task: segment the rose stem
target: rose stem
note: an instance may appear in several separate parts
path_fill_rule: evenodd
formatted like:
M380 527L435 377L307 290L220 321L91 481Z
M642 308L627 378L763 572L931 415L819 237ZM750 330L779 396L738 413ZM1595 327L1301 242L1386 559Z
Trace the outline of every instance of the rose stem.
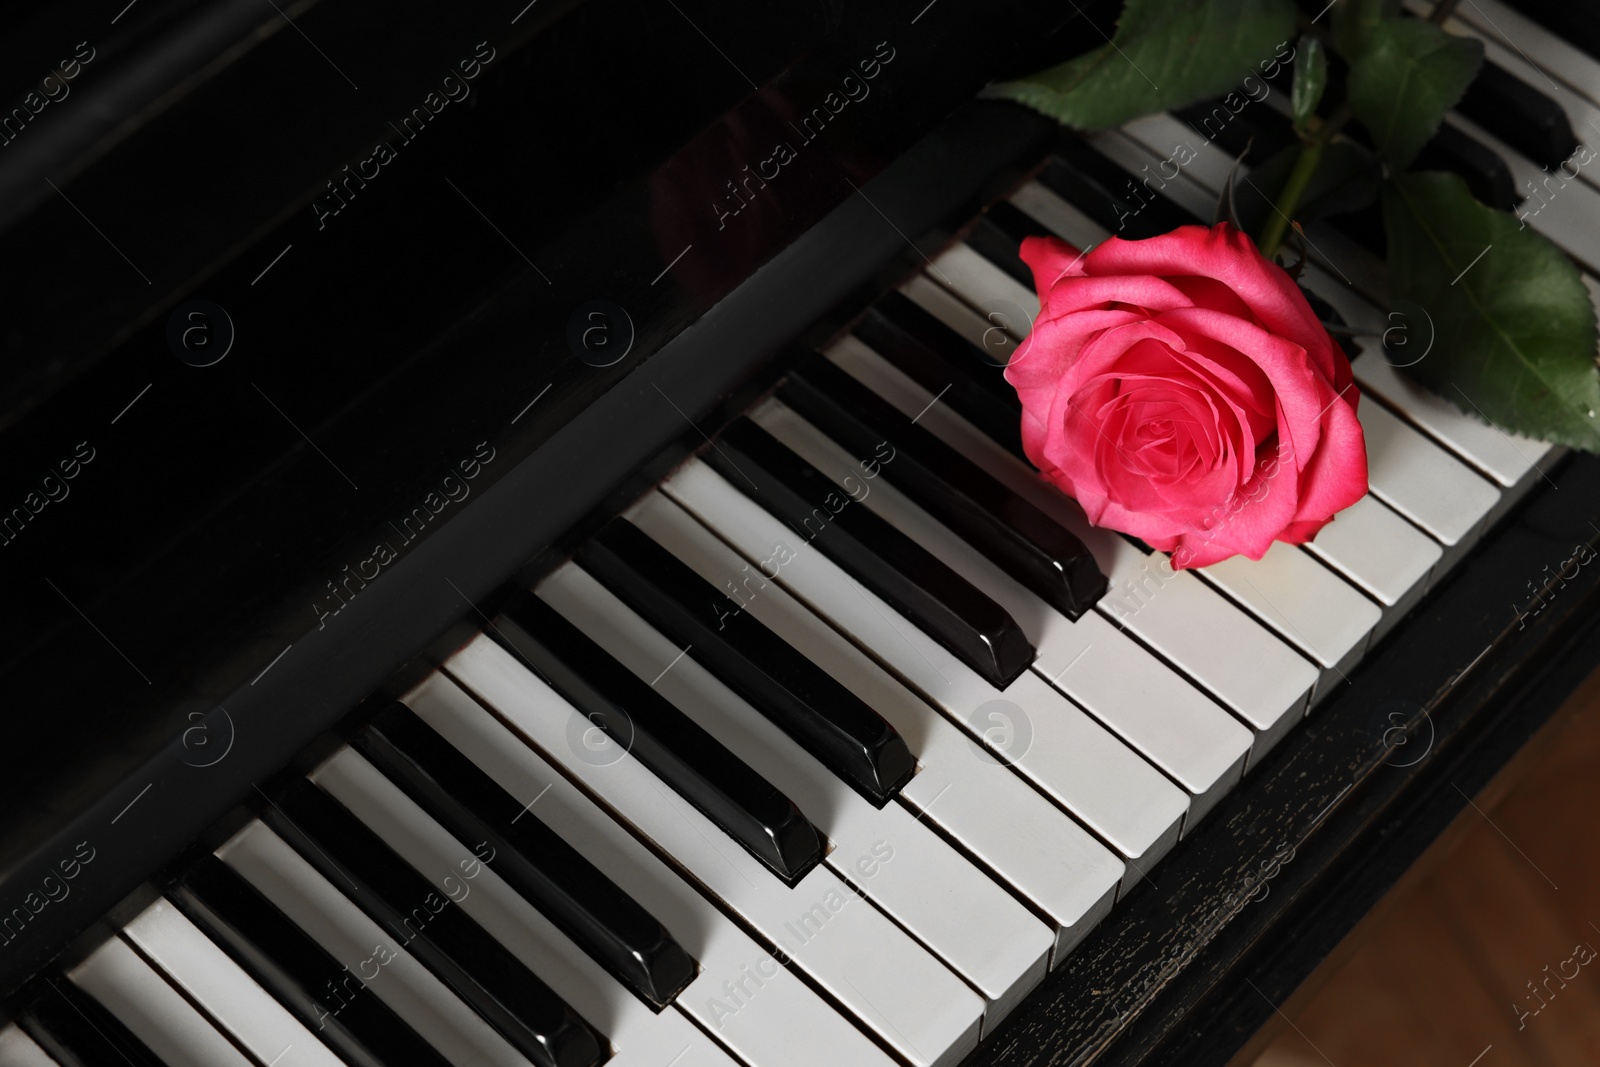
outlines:
M1353 116L1348 104L1343 104L1325 122L1321 123L1313 137L1303 145L1292 170L1274 205L1274 213L1268 218L1259 247L1263 256L1270 259L1276 254L1286 234L1290 220L1316 171L1325 147Z

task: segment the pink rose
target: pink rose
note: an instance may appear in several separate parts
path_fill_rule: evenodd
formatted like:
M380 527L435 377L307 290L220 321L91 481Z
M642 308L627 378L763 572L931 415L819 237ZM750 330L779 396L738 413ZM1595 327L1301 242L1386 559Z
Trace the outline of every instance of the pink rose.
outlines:
M1249 237L1225 222L1214 227L1186 226L1159 237L1134 241L1111 237L1085 255L1055 238L1028 237L1020 253L1033 272L1042 305L1038 320L1005 372L1023 402L1022 440L1028 457L1052 483L1079 501L1093 523L1126 532L1171 555L1175 568L1205 566L1239 553L1258 560L1276 540L1300 544L1367 491L1366 456L1351 368L1288 273L1263 257Z

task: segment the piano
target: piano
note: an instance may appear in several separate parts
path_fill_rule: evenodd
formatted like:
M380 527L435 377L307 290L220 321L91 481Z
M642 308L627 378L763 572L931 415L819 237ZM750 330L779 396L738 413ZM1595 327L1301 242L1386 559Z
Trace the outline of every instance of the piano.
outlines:
M19 1065L499 1064L739 1067L1226 1063L1596 664L1600 461L1495 431L1398 373L1430 340L1423 320L1387 350L1382 228L1362 212L1308 226L1307 291L1351 328L1372 491L1310 543L1180 574L1146 546L1090 526L1020 458L1015 400L997 373L1038 312L1017 243L1050 232L1080 245L1208 220L1235 156L1257 165L1288 137L1285 84L1205 134L1206 106L1083 137L983 93L985 86L1101 44L1119 5L940 0L849 6L830 0L760 12L720 0L513 0L510 4L101 0L7 11L0 172L5 307L0 556L6 592L0 840L0 1064ZM1477 0L1450 24L1486 41L1487 71L1426 152L1509 209L1600 127L1600 42L1591 26L1527 0ZM1584 169L1531 218L1600 288L1600 178ZM1177 142L1204 147L1176 178L1140 184Z

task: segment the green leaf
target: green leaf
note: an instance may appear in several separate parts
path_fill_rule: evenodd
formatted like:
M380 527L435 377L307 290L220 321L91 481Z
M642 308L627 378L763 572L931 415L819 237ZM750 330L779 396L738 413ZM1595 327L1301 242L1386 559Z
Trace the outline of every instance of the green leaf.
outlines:
M1288 43L1294 29L1294 0L1128 0L1112 42L1057 66L996 87L991 94L1013 99L1071 126L1087 130L1104 129L1159 111L1182 107L1223 93L1249 75L1275 69L1291 55Z
M1425 20L1383 21L1372 28L1363 51L1351 66L1347 99L1354 113L1370 131L1381 154L1387 157L1397 171L1405 169L1436 131L1446 112L1459 101L1481 66L1484 51L1481 41L1454 36Z
M1364 49L1371 30L1384 20L1396 18L1400 12L1401 0L1340 0L1332 6L1332 26L1335 49L1349 62L1354 62Z
M1297 44L1291 96L1294 129L1298 131L1305 130L1307 122L1315 113L1326 86L1327 74L1326 56L1320 38L1305 33Z
M1474 201L1461 177L1447 173L1417 173L1399 177L1384 190L1390 290L1395 303L1410 301L1423 308L1435 331L1427 356L1407 370L1467 412L1478 414L1504 429L1590 451L1600 450L1600 373L1596 366L1597 327L1594 306L1575 266L1549 241L1511 217Z

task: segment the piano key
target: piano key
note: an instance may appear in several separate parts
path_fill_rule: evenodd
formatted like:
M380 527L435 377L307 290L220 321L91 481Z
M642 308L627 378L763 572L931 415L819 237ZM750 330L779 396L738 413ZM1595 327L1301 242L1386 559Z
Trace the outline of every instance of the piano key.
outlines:
M386 1002L366 990L361 978L342 963L257 886L230 865L209 854L188 870L169 892L170 901L211 940L217 943L304 1026L329 1045L345 1062L371 1067L402 1061L441 1065L449 1062L412 1028L413 1018L402 1019ZM356 958L362 962L372 959L362 950ZM258 822L246 829L266 833ZM281 853L298 860L285 845ZM352 991L347 983L353 979L359 987Z
M394 930L381 926L348 897L349 882L334 884L298 855L283 838L258 821L247 826L217 850L225 865L238 873L349 973L339 982L351 1004L370 997L380 1001L407 1024L445 1060L459 1064L502 1064L526 1067L527 1060L422 964L411 948L439 912L455 906L454 890L431 891L410 911L410 920ZM474 854L462 847L457 860L469 860ZM354 991L347 984L358 977Z
M1370 491L1447 547L1469 545L1481 529L1482 521L1500 497L1492 484L1433 444L1381 405L1370 399L1357 410L1367 442Z
M832 484L743 416L724 429L706 460L751 488L757 499L796 530L804 530L814 539L828 533L817 545L864 583L997 685L1005 686L1031 663L1035 652L1013 620L1003 609L911 540L877 518L870 510L850 506L855 490L842 497ZM862 474L872 466L892 459L894 453L859 459Z
M1483 141L1468 135L1450 122L1444 122L1420 151L1413 165L1419 170L1451 172L1465 181L1472 196L1480 202L1503 211L1511 211L1522 198L1509 163L1502 153ZM1370 207L1368 211L1382 211Z
M1361 388L1404 414L1411 422L1442 445L1505 488L1510 488L1549 457L1554 448L1549 443L1502 431L1407 377L1385 358L1380 347L1373 344L1352 363ZM1457 397L1470 405L1470 398Z
M672 1005L659 1012L625 986L495 871L491 849L481 849L491 861L462 856L461 842L359 753L348 747L335 752L311 773L313 779L417 870L449 870L467 889L458 906L610 1040L614 1053L607 1067L663 1067L730 1067L733 1062ZM439 741L472 753L475 763L486 763L484 754L437 716L434 693L445 691L470 709L471 720L483 720L502 750L526 749L522 742L511 736L447 678L435 673L405 697L429 715L429 729L436 725L449 734ZM526 790L515 780L508 785L538 797L542 815L549 817L570 785L545 777ZM596 838L577 836L591 853L599 855ZM658 893L650 902L659 906Z
M258 1061L284 1067L339 1067L341 1060L168 901L158 899L123 928L123 936L192 1002L229 1033L237 1044Z
M100 946L67 974L69 979L119 1019L151 1052L169 1067L254 1067L252 1061L120 937L114 937Z
M47 979L49 990L41 994L18 1019L19 1028L48 1055L47 1064L63 1067L164 1067L162 1060L114 1015L71 982L63 979Z
M1197 574L1218 587L1321 666L1322 671L1311 699L1315 705L1344 683L1369 646L1370 638L1383 616L1378 606L1305 551L1292 545L1276 541L1259 561L1236 556L1197 570Z
M957 374L953 368L977 364L995 372L1006 366L1016 341L999 326L984 327L982 331L1005 337L1008 347L994 359L903 292L891 291L874 303L854 328L852 334L911 374L933 397L951 389L970 420L1015 454L1023 456L1020 434L1020 417L1015 391L1000 374ZM917 280L927 287L927 293L947 302L944 313L974 319L968 311L919 276Z
M998 738L984 733L994 724L990 712L1011 718L1032 734L1032 743L1019 753L1002 744L1002 756L1022 775L1106 841L1128 862L1124 893L1174 844L1189 803L1186 795L1107 730L1030 671L1001 692L907 622L824 556L802 549L786 551L777 582L845 634L968 733L994 748ZM695 459L685 465L661 486L672 499L746 557L768 558L792 543L794 534L706 465Z
M1058 962L1109 908L1125 866L1103 845L1014 774L1003 758L979 757L976 743L773 581L744 609L884 715L911 743L920 769L898 796L1050 919L1056 930L1054 959ZM708 580L740 570L745 560L664 494L658 495L636 511L634 522Z
M995 560L1002 568L1068 617L1077 619L1106 590L1106 579L1082 542L973 463L827 360L817 356L793 370L776 395L852 453L868 453L876 442L887 440L895 450L895 463L881 465L880 472L926 510Z
M839 776L879 807L895 794L914 773L914 759L897 732L873 710L751 618L741 620L730 629L726 624L740 602L698 577L624 519L611 522L576 555L579 564L687 650L697 649L694 656Z
M57 1061L53 1059L31 1038L18 1025L12 1024L0 1029L0 1062L12 1067L58 1067Z
M1554 171L1560 162L1570 159L1580 141L1591 141L1595 130L1590 124L1600 118L1600 66L1558 38L1539 32L1540 40L1519 39L1509 24L1526 20L1511 11L1485 18L1489 8L1457 10L1444 24L1448 32L1481 40L1485 48L1486 68L1495 67L1511 81L1503 89L1509 93L1532 93L1556 104L1571 135L1575 130L1579 137L1564 147L1559 140L1525 143L1462 107L1463 113L1534 161ZM1421 5L1415 0L1407 0L1414 12ZM1600 179L1590 175L1591 185Z
M297 776L275 789L261 819L332 883L349 882L349 896L376 922L392 930L408 932L407 950L523 1055L540 1067L589 1067L601 1059L601 1040L566 1004L457 907L424 911L425 925L411 926L417 907L440 889L453 901L466 884L450 873L438 887L402 860L345 808L305 779Z
M1041 225L1004 199L990 205L967 234L965 243L992 262L999 264L1014 281L1030 292L1034 290L1034 280L1030 268L1015 254L1023 237L1043 232Z
M675 703L802 802L818 819L831 844L829 865L970 984L986 1001L984 1033L997 1024L1044 975L1052 942L1049 931L1021 905L904 808L893 803L879 809L868 803L696 662L686 658L661 675L655 684ZM570 565L557 569L540 587L542 596L609 649L638 677L653 677L675 659L679 649L582 570ZM646 499L643 511L672 506ZM776 592L762 589L752 603Z
M1097 603L1101 613L1145 642L1233 710L1258 734L1246 768L1265 754L1302 715L1318 672L1302 656L1192 574L1173 570L1162 553L1148 555L1124 537L1091 526L1075 502L1042 479L1025 461L1007 451L964 418L968 411L957 403L930 407L918 423L1013 489L1087 544L1110 581L1108 593ZM828 350L829 357L902 411L923 411L931 398L925 389L854 337L845 337ZM977 375L1000 375L994 369L978 368Z
M1600 62L1581 48L1546 29L1532 19L1499 0L1474 0L1473 4L1457 10L1446 26L1456 33L1456 23L1469 23L1486 42L1492 42L1492 51L1514 50L1522 62L1503 64L1543 91L1551 91L1550 79L1554 79L1558 88L1568 88L1600 107Z
M1030 324L1037 318L1041 307L1033 286L1023 284L996 268L978 252L962 242L957 242L935 259L930 266L928 274L960 299L970 300L973 294L981 292L992 293L993 299L988 306L978 308L981 314L988 315L991 311L999 313L1013 308L1021 310Z
M1382 400L1443 447L1501 486L1498 500L1484 517L1483 530L1487 530L1537 481L1544 478L1543 469L1564 453L1558 446L1506 432L1401 374L1378 344L1366 338L1357 340L1364 350L1352 363L1359 386L1366 392ZM1335 307L1348 324L1380 337L1393 326L1416 334L1407 340L1427 344L1424 324L1386 317L1359 295L1335 283L1314 266L1306 272L1305 283ZM1470 408L1474 401L1457 388L1454 399ZM1400 356L1401 364L1416 357Z
M821 859L823 841L792 801L649 686L625 671L608 653L532 593L522 592L505 605L488 632L590 719L788 883L793 884Z
M1363 352L1351 363L1362 390L1377 396L1403 414L1412 424L1504 488L1515 486L1553 452L1551 444L1504 432L1457 405L1471 405L1470 398L1456 390L1455 401L1438 395L1399 372L1410 360L1424 358L1428 339L1425 323L1413 323L1402 316L1386 315L1362 297L1335 282L1313 266L1303 276L1306 285L1329 302L1350 326L1378 338L1393 327L1405 330L1406 347L1390 357L1376 341L1366 337L1356 339ZM1425 348L1414 355L1407 353L1412 343L1421 343Z
M1578 142L1566 113L1556 100L1516 77L1493 57L1488 57L1457 107L1459 111L1535 162L1554 170L1578 148Z
M670 1009L655 1015L633 996L595 1006L595 1017L611 1017L608 1027L620 1056L609 1063L642 1063L641 1056L654 1050L651 1067L667 1067L683 1044L662 1032L696 1031L691 1017L752 1067L784 1067L789 1063L836 1062L847 1067L888 1067L892 1058L794 974L789 958L776 946L755 941L638 837L554 768L551 763L444 674L434 674L405 696L417 712L507 789L539 795L543 815L565 839L582 843L599 868L634 896L652 901L676 936L690 946L705 968ZM419 813L407 815L408 800L391 796L392 787L359 760L334 758L322 780L416 863L443 832ZM552 928L541 955L558 965L575 953L574 969L590 968L594 979L621 989ZM486 871L486 883L465 901L466 907L482 906L488 926L509 888ZM509 905L527 912L526 922L507 928L503 937L526 936L540 930L541 917L513 894ZM716 1045L704 1040L696 1049L716 1050ZM575 996L594 997L595 990L578 990Z
M1575 259L1588 273L1600 273L1600 228L1593 226L1593 220L1600 216L1600 190L1582 179L1568 179L1563 171L1547 171L1500 142L1486 131L1459 114L1452 114L1446 120L1446 125L1454 125L1467 135L1499 153L1511 170L1518 195L1524 199L1516 213L1530 228L1539 232Z
M1040 653L1033 669L1087 709L1193 796L1186 828L1194 824L1238 781L1254 737L1249 730L1096 612L1072 622L1016 583L975 550L898 493L892 485L877 484L863 502L1001 603L1024 627ZM775 400L766 402L755 414L755 419L814 466L838 479L849 469L849 454Z
M576 850L527 812L533 801L521 802L503 790L399 702L382 711L369 729L353 737L350 743L471 850L483 842L494 851L493 868L604 965L634 993L657 1007L668 1004L695 975L695 962L648 911L604 877Z
M1382 616L1370 639L1375 644L1421 598L1442 555L1442 547L1369 494L1341 512L1306 545L1309 551L1355 583L1362 591L1382 605Z
M584 721L580 714L490 640L480 635L445 662L446 671L505 721L643 837L668 854L717 902L778 948L830 996L914 1067L953 1065L975 1047L985 1005L978 995L847 885L826 865L818 865L793 889L782 884L743 851L715 844L714 829L698 812L677 800L637 761L625 759L603 768L575 758L563 741L572 723Z
M1306 224L1308 261L1321 265L1375 300L1386 301L1387 271L1384 261L1353 237L1321 220ZM1125 128L1094 134L1082 152L1103 155L1109 164L1124 172L1158 164L1171 150L1172 136L1181 141L1194 135L1181 121L1167 113L1149 116ZM1214 159L1198 167L1186 167L1149 193L1144 215L1160 210L1164 217L1175 217L1178 225L1210 222L1226 170L1218 178ZM1266 101L1276 108L1281 94L1272 94ZM1241 181L1249 178L1249 171L1241 169ZM1094 214L1093 204L1083 204L1084 209ZM1102 225L1110 225L1105 219L1097 217ZM1155 232L1165 232L1173 227L1167 226Z
M1112 155L1097 148L1091 139L1062 138L1036 180L1054 193L1092 216L1107 232L1129 240L1155 236L1207 216L1183 209L1167 197L1151 194L1151 189L1165 189L1158 164L1176 144L1193 142L1194 134L1174 119L1175 138L1152 157L1139 157L1127 164L1117 162ZM1140 172L1141 167L1156 166L1156 173Z

